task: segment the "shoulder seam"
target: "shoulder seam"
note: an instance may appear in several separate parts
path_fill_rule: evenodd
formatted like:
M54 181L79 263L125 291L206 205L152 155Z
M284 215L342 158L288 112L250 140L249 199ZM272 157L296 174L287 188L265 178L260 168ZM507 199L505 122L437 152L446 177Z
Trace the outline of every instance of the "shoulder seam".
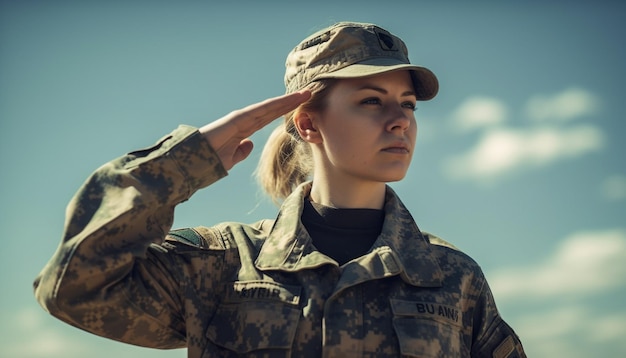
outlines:
M422 232L427 238L430 244L437 246L440 246L449 248L459 252L462 252L459 248L449 242L446 241L435 235L426 232Z

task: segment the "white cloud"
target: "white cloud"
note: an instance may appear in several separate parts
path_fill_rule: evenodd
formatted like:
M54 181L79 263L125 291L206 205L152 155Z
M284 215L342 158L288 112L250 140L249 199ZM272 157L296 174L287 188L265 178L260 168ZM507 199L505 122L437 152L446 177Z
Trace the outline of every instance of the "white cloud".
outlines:
M508 116L508 111L504 103L494 98L488 97L472 97L463 102L453 114L453 124L459 129L464 131L497 125L505 122Z
M526 106L526 111L529 117L534 120L559 120L564 121L595 113L598 107L598 101L594 95L587 91L579 88L570 88L562 92L551 96L544 96L538 95L530 98Z
M497 299L513 301L517 300L542 299L553 297L568 297L568 295L592 295L601 293L605 291L626 286L626 264L626 230L619 229L605 231L576 233L565 239L555 253L543 262L537 265L516 267L497 271L490 275L489 282Z
M444 171L451 177L457 179L492 179L506 173L520 168L542 166L552 163L558 159L576 157L602 148L604 144L604 136L598 128L588 125L580 125L574 127L561 129L552 127L542 127L524 130L518 129L493 129L486 132L474 148L467 153L453 157L444 162Z
M53 330L41 329L44 323L42 318L43 313L35 307L24 307L12 313L11 321L14 322L13 326L12 333L20 332L24 338L36 337L36 345L34 341L30 342L26 339L16 339L8 340L3 348L3 352L13 357L32 357L55 356L62 352L64 343L69 343Z
M601 186L603 196L607 199L611 201L615 201L626 200L626 175L614 175L605 179Z
M623 338L626 337L626 312L616 312L618 313L613 313L607 316L595 317L595 319L588 320L589 332L588 336L591 341L598 344L606 343L607 341L618 340L623 341ZM583 321L578 324L584 325Z
M536 341L543 338L553 340L559 339L566 335L573 333L578 327L578 323L582 321L587 317L587 313L584 307L576 305L572 306L563 306L546 312L542 312L532 315L525 315L516 321L516 329L524 332L524 339Z
M74 341L69 337L64 336L61 332L53 329L47 328L44 320L45 312L38 307L25 307L14 312L14 318L10 321L14 322L14 332L24 339L12 340L3 347L3 351L13 357L57 357L66 356L70 351L73 356L89 355L89 349L84 345Z
M2 313L5 321L11 323L11 329L3 332L4 341L0 353L0 357L23 358L76 358L80 357L101 358L107 357L130 358L186 357L186 350L182 349L174 350L167 350L149 349L121 343L90 334L52 318L42 309L32 302L28 306Z
M520 336L528 356L584 358L593 356L598 351L593 348L602 345L605 353L609 351L616 354L610 356L622 356L626 349L626 307L620 294L626 287L626 228L612 230L579 232L566 237L554 252L539 263L530 265L522 265L492 272L487 275L496 300L500 307L507 307L506 319ZM606 307L601 302L610 303Z
M626 335L626 312L601 313L589 306L575 305L562 305L552 310L530 311L515 321L514 329L520 336L528 356L545 357L553 357L584 358L594 356L594 346L601 344L614 343L611 345L617 349L626 347L623 339Z

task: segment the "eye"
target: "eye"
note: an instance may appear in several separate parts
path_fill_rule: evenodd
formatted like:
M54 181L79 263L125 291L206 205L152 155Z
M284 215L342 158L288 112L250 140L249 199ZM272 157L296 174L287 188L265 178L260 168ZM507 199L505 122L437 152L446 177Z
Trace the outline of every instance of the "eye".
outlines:
M368 105L381 105L381 103L382 103L380 99L375 97L371 97L373 98L367 98L361 101L361 104Z
M413 111L416 111L417 109L416 103L409 101L402 103L402 106L405 108L407 108Z

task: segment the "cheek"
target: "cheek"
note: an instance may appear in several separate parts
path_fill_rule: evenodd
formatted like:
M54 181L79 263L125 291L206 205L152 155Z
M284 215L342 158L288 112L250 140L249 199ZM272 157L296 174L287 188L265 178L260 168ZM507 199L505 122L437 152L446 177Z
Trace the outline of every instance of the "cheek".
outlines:
M360 129L350 112L334 108L327 110L323 118L319 123L320 124L319 129L327 146L344 148L355 139L353 138Z
M412 142L415 142L418 132L419 134L419 129L417 123L415 119L413 119L411 123L410 127L408 131L409 132L408 135Z
M337 164L341 162L345 163L350 162L357 164L364 155L371 143L371 138L367 137L367 133L362 132L362 128L349 125L343 123L334 126L326 127L327 131L324 136L324 141L323 145L327 156L333 163Z

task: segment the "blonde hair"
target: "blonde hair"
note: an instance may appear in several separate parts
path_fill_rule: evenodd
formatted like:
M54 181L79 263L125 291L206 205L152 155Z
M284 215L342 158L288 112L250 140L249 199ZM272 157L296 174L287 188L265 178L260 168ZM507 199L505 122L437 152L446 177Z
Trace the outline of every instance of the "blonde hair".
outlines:
M309 144L301 138L295 126L294 117L298 111L319 112L324 110L330 90L336 81L335 79L324 79L315 82L307 88L312 92L311 98L296 109L284 116L285 120L270 134L261 154L256 171L256 177L261 187L272 200L277 204L289 195L297 186L306 181L312 176L314 165Z

